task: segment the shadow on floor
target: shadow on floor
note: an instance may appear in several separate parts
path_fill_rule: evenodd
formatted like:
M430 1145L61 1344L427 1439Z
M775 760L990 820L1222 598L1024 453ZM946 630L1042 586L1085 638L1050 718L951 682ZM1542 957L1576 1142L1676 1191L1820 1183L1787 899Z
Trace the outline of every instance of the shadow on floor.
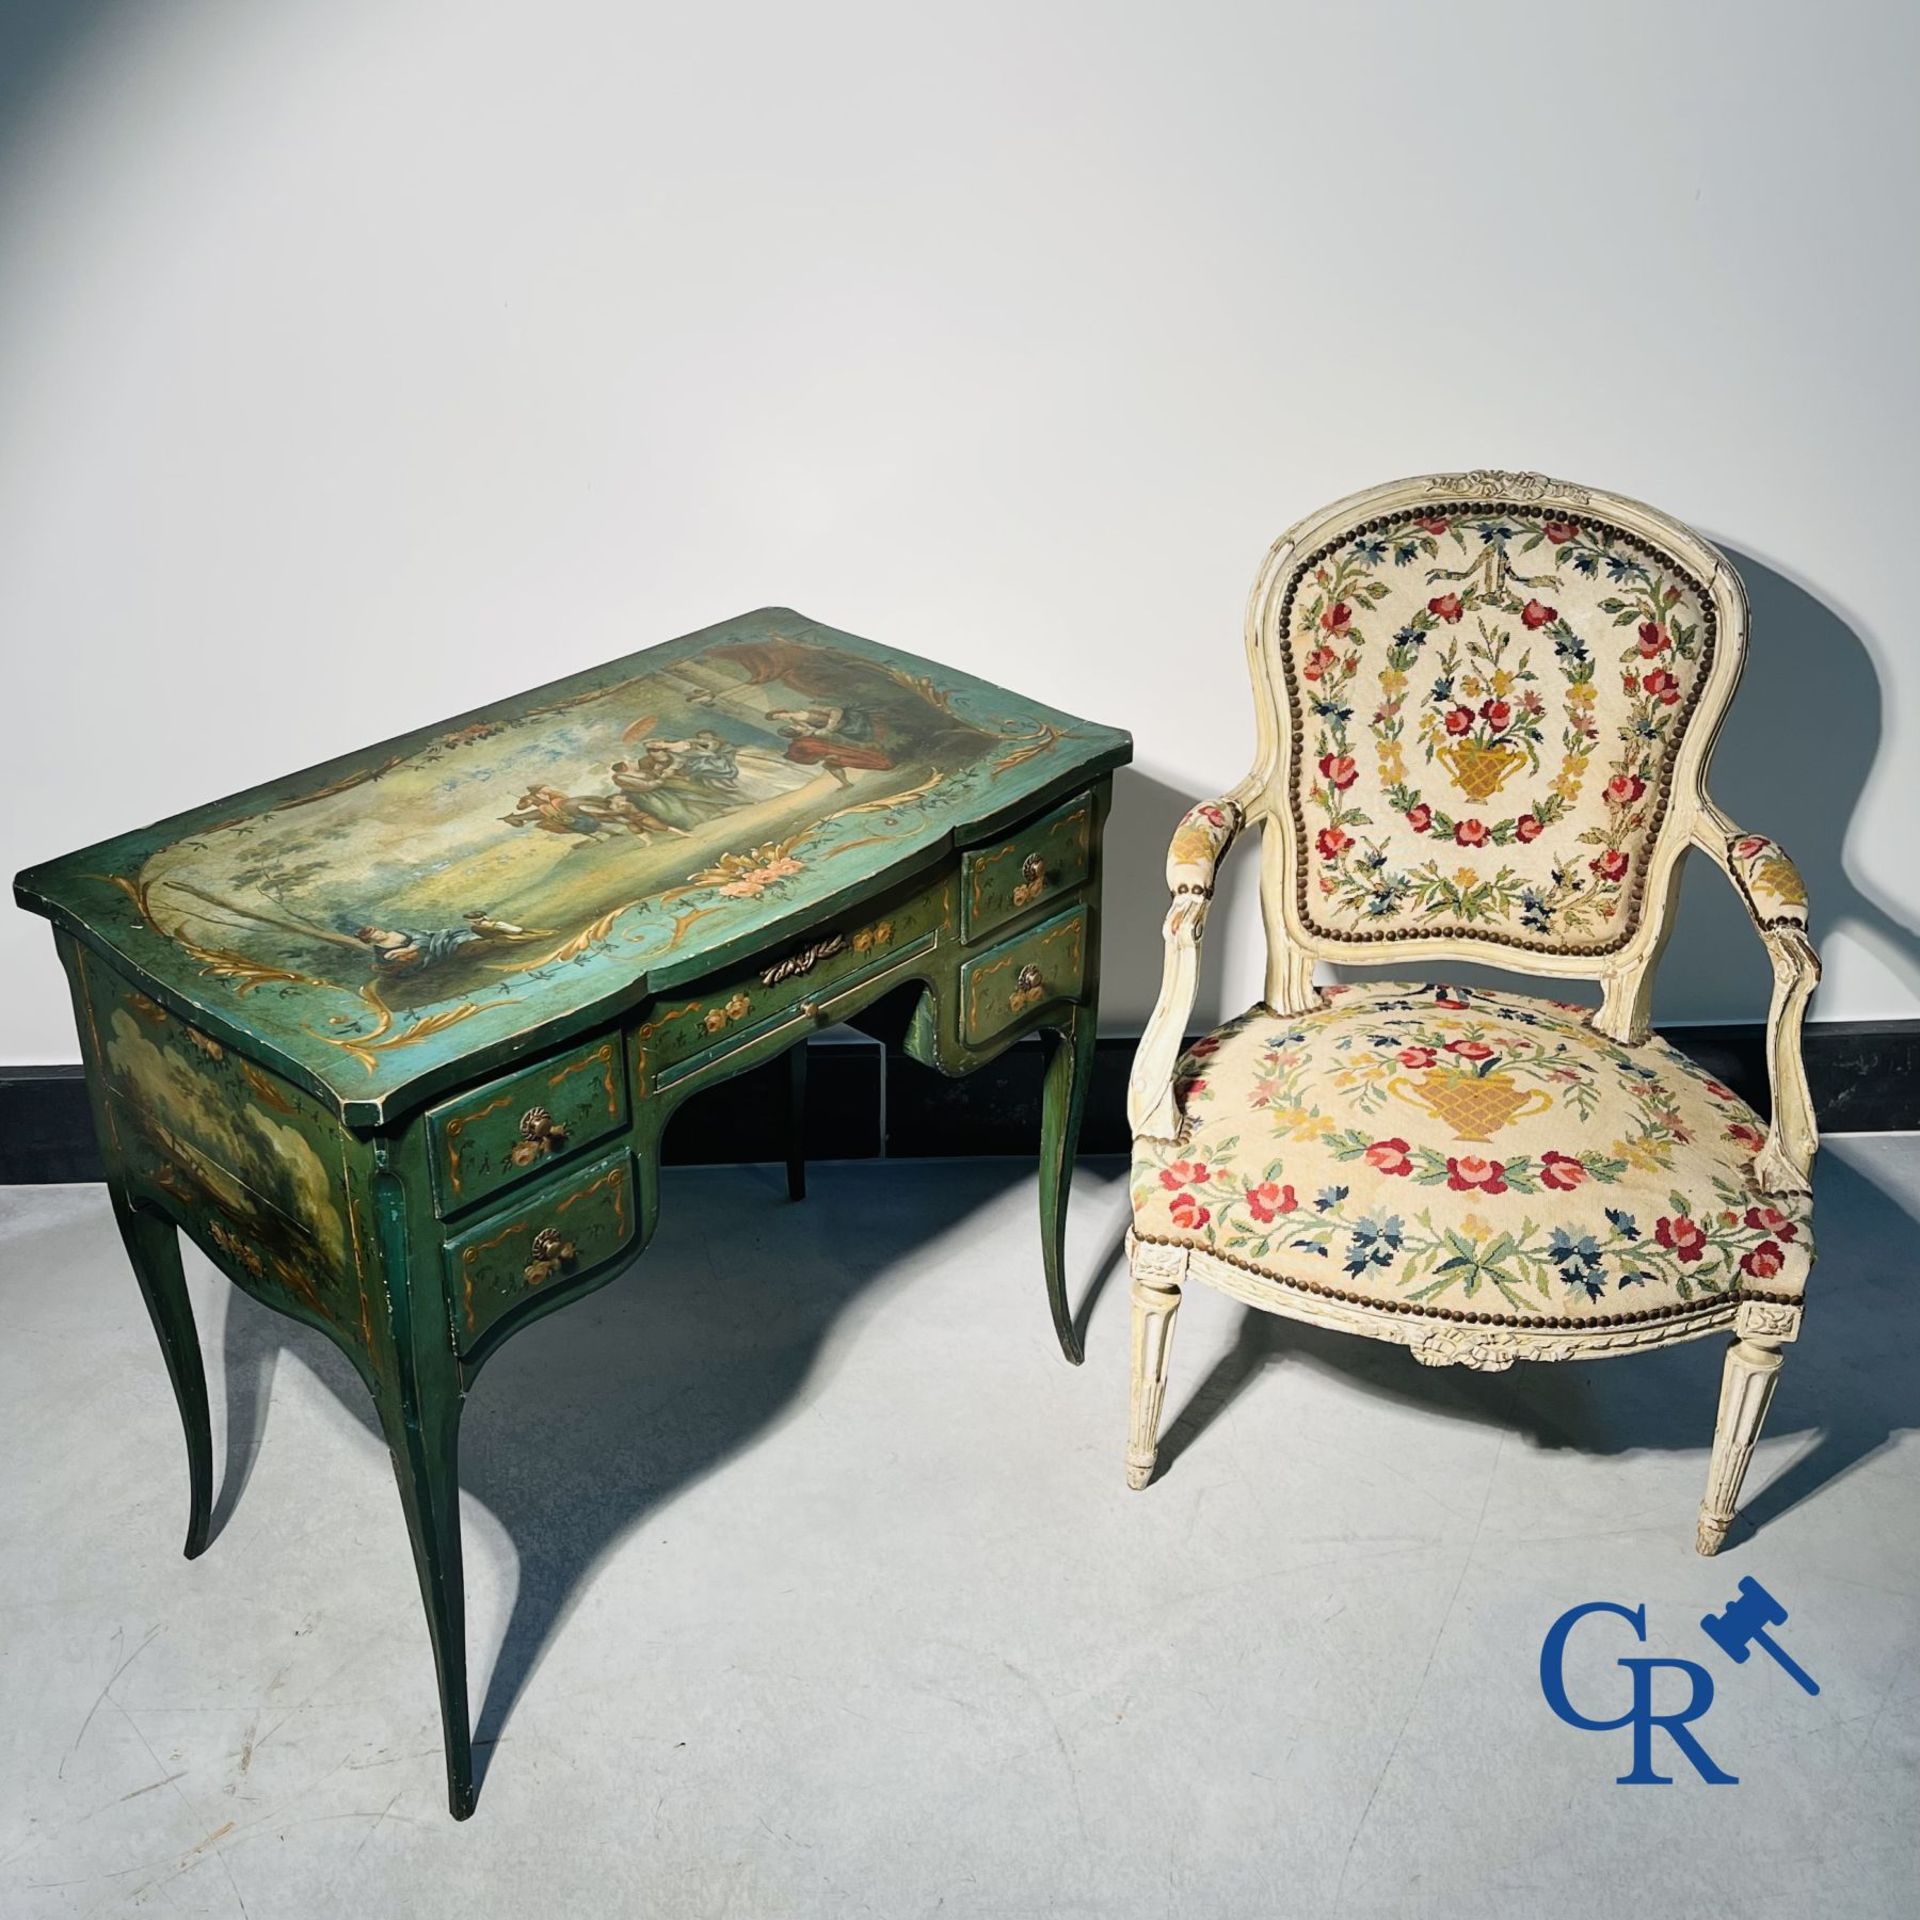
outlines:
M809 1196L796 1210L785 1198L783 1172L773 1168L667 1171L660 1228L650 1248L615 1282L525 1329L489 1361L463 1415L461 1489L489 1509L512 1544L519 1566L511 1616L473 1723L477 1784L517 1702L597 1564L656 1509L750 1446L798 1402L831 1334L870 1289L909 1285L915 1256L1032 1173L1026 1161L981 1161L936 1181L837 1183L832 1165L813 1169ZM243 1494L258 1454L279 1355L291 1351L373 1435L379 1427L363 1383L330 1342L230 1290L224 1328L225 1455L214 1518L215 1537ZM1008 1313L1026 1311L1050 1344L1036 1217L1030 1269L985 1277L1006 1288ZM700 1218L702 1184L724 1180L731 1209L724 1221ZM759 1200L734 1205L748 1181Z
M1422 1367L1404 1349L1246 1309L1233 1344L1167 1423L1158 1468L1163 1474L1264 1371L1281 1361L1334 1369L1368 1392L1452 1417L1510 1428L1542 1446L1605 1455L1646 1448L1706 1450L1712 1437L1724 1340L1719 1335L1656 1351L1606 1360L1516 1367L1502 1374ZM1920 1299L1910 1255L1916 1223L1902 1204L1855 1167L1830 1154L1817 1163L1815 1220L1820 1249L1804 1334L1789 1350L1764 1433L1806 1433L1811 1441L1769 1482L1754 1484L1733 1537L1763 1526L1851 1471L1904 1430L1920 1428L1920 1382L1909 1357L1920 1345Z

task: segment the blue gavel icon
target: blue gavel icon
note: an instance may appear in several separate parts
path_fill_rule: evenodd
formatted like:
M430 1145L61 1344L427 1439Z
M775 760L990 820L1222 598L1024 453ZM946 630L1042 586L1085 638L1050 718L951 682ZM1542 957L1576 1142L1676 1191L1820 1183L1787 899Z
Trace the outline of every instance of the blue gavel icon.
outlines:
M1722 1612L1706 1614L1700 1622L1702 1630L1736 1663L1745 1663L1753 1646L1762 1647L1808 1694L1819 1694L1819 1685L1773 1641L1766 1629L1785 1623L1789 1612L1751 1576L1742 1576L1736 1596Z

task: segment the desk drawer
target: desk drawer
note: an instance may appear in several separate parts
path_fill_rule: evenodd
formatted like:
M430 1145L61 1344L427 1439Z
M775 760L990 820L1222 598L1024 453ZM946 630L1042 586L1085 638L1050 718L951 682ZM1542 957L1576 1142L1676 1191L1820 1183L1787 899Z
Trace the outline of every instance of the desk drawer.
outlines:
M960 970L962 1038L970 1045L982 1045L1019 1023L1044 1004L1077 998L1085 979L1087 911L1080 906L964 962Z
M633 1238L637 1209L629 1152L624 1148L567 1176L555 1175L508 1209L477 1223L446 1246L456 1345L466 1354L505 1311L540 1289L586 1273L618 1254Z
M626 1124L627 1098L622 1052L617 1038L610 1036L561 1055L553 1056L445 1103L427 1116L433 1177L440 1213L449 1215L540 1173L557 1159L605 1137Z
M971 942L1025 915L1051 905L1088 877L1095 804L1091 795L1083 795L1021 829L1000 844L962 854L962 938Z
M652 1006L634 1031L637 1082L642 1090L678 1078L681 1065L759 1038L785 1025L794 1026L796 1039L813 1018L806 1010L932 945L953 920L951 876L883 907L868 905L853 909L845 922L817 928L785 948L763 953L747 966L696 984L683 998L670 997Z

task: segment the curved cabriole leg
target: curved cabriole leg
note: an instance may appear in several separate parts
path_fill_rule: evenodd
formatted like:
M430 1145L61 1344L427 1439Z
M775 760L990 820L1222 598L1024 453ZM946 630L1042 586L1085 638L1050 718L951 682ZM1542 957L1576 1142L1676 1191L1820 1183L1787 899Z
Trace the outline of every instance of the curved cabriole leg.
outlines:
M1091 1008L1076 1005L1063 1029L1047 1031L1048 1055L1043 1086L1042 1131L1039 1178L1044 1270L1049 1302L1058 1340L1067 1361L1078 1365L1084 1356L1066 1293L1064 1262L1066 1218L1075 1156L1084 1113L1096 1037L1096 1018Z
M183 1553L190 1559L202 1553L208 1544L212 1497L212 1437L203 1361L182 1268L178 1232L172 1221L153 1207L138 1204L115 1192L112 1197L115 1216L161 1347L184 1429L188 1457L190 1512Z
M805 1121L808 1060L808 1044L803 1040L787 1052L786 1170L789 1197L792 1202L804 1199L806 1194Z
M468 1818L475 1804L465 1650L464 1578L458 1504L457 1447L462 1394L449 1366L447 1376L425 1384L408 1368L397 1393L382 1395L380 1410L409 1530L434 1655L441 1708L450 1811L456 1820Z
M1715 1555L1725 1540L1762 1423L1775 1388L1783 1357L1776 1344L1742 1337L1731 1344L1726 1355L1706 1493L1697 1525L1696 1546L1701 1555Z
M1132 1322L1132 1367L1127 1479L1132 1489L1143 1489L1153 1477L1174 1322L1180 1305L1187 1256L1179 1249L1135 1242L1130 1243Z

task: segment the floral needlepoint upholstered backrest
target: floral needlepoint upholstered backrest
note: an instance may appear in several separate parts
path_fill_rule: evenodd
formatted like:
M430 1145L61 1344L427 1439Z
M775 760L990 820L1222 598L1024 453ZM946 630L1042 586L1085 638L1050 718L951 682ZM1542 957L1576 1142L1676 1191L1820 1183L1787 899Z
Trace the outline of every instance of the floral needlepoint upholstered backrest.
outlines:
M1268 867L1291 941L1324 957L1388 960L1400 944L1495 949L1483 957L1557 973L1609 973L1608 957L1652 949L1708 750L1738 673L1745 605L1732 571L1697 535L1640 504L1527 474L1424 475L1348 501L1283 536L1256 587L1248 634L1275 741L1265 809L1282 846Z

